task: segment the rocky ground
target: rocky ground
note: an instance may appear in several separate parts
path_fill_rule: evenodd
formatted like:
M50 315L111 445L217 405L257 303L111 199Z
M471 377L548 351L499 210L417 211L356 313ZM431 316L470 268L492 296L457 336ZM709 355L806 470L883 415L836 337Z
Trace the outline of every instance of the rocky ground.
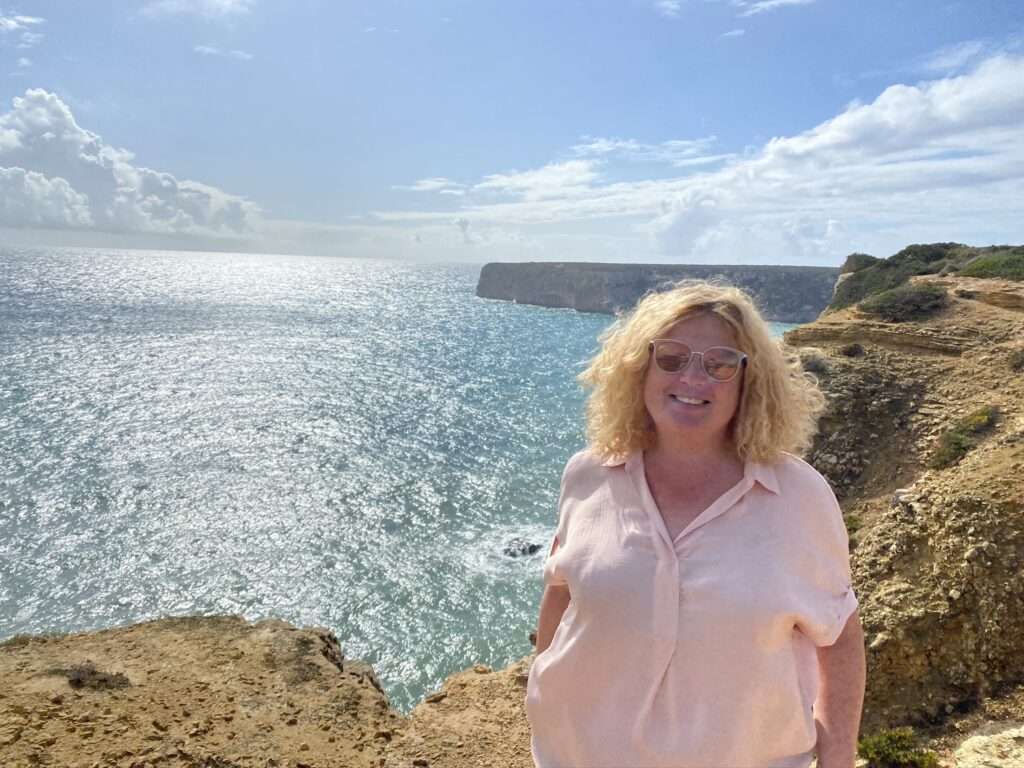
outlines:
M853 308L835 312L787 334L789 343L801 346L804 366L816 374L830 402L810 459L836 487L851 532L852 564L868 646L869 683L864 722L866 733L894 723L911 723L934 736L947 753L960 733L954 723L967 721L984 730L984 723L957 719L964 713L992 712L1007 723L1024 721L1019 684L1024 681L1024 426L1024 370L1014 370L1024 352L1024 284L953 277L914 278L945 287L950 304L935 316L918 322L884 323L866 318ZM978 445L951 467L931 468L941 436L961 418L988 406L998 414L993 428L977 436Z
M482 665L453 676L406 718L391 709L368 664L344 658L337 640L326 630L297 628L280 621L249 623L238 617L193 617L164 619L123 628L60 637L14 638L0 646L0 764L5 768L48 766L64 768L365 768L427 766L530 766L528 733L522 701L528 666L527 659L498 672Z
M938 316L917 323L877 323L847 308L789 333L788 341L803 348L804 366L817 374L830 403L810 459L836 486L850 530L854 575L868 642L869 680L864 732L910 722L947 767L1024 767L1024 398L1024 371L1013 370L1014 354L1024 355L1024 284L931 276L948 290L952 301ZM326 630L300 629L275 621L250 624L236 617L166 619L125 628L54 638L16 638L0 645L0 767L32 766L246 768L250 767L531 767L523 700L530 658L497 672L481 666L452 676L406 718L390 708L367 664L345 658L336 639ZM940 470L928 467L942 433L958 419L983 406L993 406L1000 415L960 462Z

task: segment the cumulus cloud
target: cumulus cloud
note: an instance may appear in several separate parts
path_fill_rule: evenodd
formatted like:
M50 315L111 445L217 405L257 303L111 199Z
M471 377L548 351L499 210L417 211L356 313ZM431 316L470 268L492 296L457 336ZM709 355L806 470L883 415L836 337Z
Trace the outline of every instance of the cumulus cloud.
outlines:
M19 168L0 168L0 223L5 225L68 228L90 227L93 223L88 198L77 192L62 178L51 179L41 174Z
M694 140L669 152L661 145L618 139L588 138L572 149L579 159L525 171L487 176L471 190L491 192L496 198L473 194L456 214L482 239L490 228L544 231L549 242L568 233L599 232L622 239L625 257L642 252L647 238L647 255L717 263L837 263L850 250L894 251L906 243L932 239L992 242L1020 240L1024 209L1024 136L1019 125L1024 109L1024 57L999 54L964 74L913 84L890 85L869 103L854 103L830 119L795 135L773 138L755 151L729 157L716 167L699 167L689 174L645 180L614 181L614 159L659 158L668 169L709 149L710 140ZM452 220L450 211L380 211L377 220L397 226L423 226Z
M209 18L220 18L248 13L254 4L254 0L154 0L143 7L143 13L152 16L183 15L194 15Z
M812 4L817 0L734 0L734 4L741 9L739 17L747 17L779 9L784 7L808 5Z
M890 86L873 103L852 105L841 114L797 136L772 139L757 156L699 181L699 184L672 199L670 211L654 221L652 232L667 252L746 252L743 242L773 243L786 252L807 259L825 255L849 240L848 219L891 223L902 216L904 220L931 219L931 226L940 231L958 217L974 215L973 207L989 207L992 216L1023 207L1024 143L1019 129L1020 114L1024 114L1024 59L993 58L969 75L916 85ZM696 206L703 205L702 193L716 193L717 221L707 217ZM963 208L966 199L975 198L969 214Z
M66 104L58 96L41 89L29 89L23 97L14 98L12 110L0 116L0 171L3 175L3 203L0 209L1 223L7 226L85 227L111 231L240 236L249 234L260 213L254 204L206 184L185 180L134 164L134 157L130 151L106 145L98 135L80 127Z
M194 51L200 55L226 58L230 58L243 61L248 61L253 59L253 55L247 52L240 50L227 50L212 46L202 45L198 45L194 47Z

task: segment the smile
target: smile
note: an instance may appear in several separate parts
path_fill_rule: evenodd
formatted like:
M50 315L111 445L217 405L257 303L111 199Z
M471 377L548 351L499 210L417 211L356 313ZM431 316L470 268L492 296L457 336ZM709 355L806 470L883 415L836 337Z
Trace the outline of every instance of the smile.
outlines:
M706 400L698 399L671 394L670 398L678 402L689 405L701 406L710 404L710 401Z

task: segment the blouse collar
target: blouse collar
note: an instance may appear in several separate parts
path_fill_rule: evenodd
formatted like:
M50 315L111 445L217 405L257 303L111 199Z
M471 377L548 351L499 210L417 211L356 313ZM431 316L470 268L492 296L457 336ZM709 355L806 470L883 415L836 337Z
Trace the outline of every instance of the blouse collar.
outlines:
M744 476L750 478L767 490L777 495L781 492L773 465L766 463L753 461L749 459L744 464ZM618 456L612 457L605 460L601 465L611 468L625 465L639 452L633 452Z

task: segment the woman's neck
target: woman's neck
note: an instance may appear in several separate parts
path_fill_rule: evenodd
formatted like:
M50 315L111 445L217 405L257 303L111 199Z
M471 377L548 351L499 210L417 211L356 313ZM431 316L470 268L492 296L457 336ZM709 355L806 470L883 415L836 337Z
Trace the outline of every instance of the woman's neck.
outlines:
M645 462L656 467L677 468L681 466L704 467L726 463L736 463L740 461L734 443L727 439L712 443L697 444L659 439L652 448L645 451Z

